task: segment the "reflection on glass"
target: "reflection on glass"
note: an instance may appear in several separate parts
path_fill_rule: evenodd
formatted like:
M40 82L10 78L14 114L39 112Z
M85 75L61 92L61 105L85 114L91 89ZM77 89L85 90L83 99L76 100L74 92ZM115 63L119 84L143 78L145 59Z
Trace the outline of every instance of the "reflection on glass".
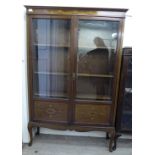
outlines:
M132 58L130 58L132 57L128 58L128 62L127 69L125 76L125 85L124 89L125 89L123 97L123 114L121 124L122 129L125 130L131 130L132 128Z
M132 117L130 112L129 114L127 113L123 115L121 123L121 129L124 130L128 130L126 131L131 130L132 130Z
M125 83L125 88L129 88L132 89L132 60L131 57L128 61L127 72L127 78L126 76L127 79Z
M35 80L33 81L35 82L34 85L34 93L35 97L59 97L57 98L66 97L67 95L67 77L62 75L39 74L35 74L34 77Z
M126 110L130 110L131 112L132 108L131 106L132 106L131 102L132 104L132 58L130 58L129 60L128 58L127 72L126 73L125 88L124 87L125 91L123 98L123 109Z
M68 81L68 54L70 38L70 22L69 20L47 19L33 19L33 73L33 82L34 96L37 97L60 97L64 98L68 97L68 91L67 87Z
M79 76L77 79L77 95L76 97L80 99L80 98L98 100L109 100L112 98L110 98L112 94L112 79L110 78L91 77L87 77Z
M80 20L79 22L78 43L77 64L77 79L76 86L77 84L76 96L77 98L88 99L111 99L112 93L112 84L114 73L115 59L117 44L117 36L118 32L119 22L111 21L96 21L84 20ZM83 84L88 85L82 88ZM85 95L80 95L85 91Z

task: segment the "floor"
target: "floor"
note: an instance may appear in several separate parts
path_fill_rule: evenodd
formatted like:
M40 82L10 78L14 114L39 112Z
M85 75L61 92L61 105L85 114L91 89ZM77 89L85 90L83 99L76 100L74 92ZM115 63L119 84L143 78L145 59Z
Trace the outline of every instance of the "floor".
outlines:
M35 136L32 146L30 147L26 144L23 145L23 154L21 155L80 155L112 155L132 155L132 144L131 139L119 139L117 145L117 150L111 153L108 150L108 142L105 138L95 137L86 137L68 136L50 135L40 134L39 136Z

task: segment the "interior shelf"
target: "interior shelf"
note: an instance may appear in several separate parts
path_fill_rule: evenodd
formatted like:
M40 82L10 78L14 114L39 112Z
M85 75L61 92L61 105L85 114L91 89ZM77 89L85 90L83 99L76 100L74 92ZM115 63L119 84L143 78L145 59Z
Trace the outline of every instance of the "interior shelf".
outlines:
M77 73L77 76L90 77L102 77L113 78L114 76L113 75L101 74L93 74L81 73Z
M34 97L54 97L52 98L56 97L60 97L65 98L67 97L67 93L63 93L61 92L57 93L53 92L51 94L47 93L34 93Z
M58 75L67 76L68 74L69 73L57 72L33 72L36 74L51 75Z
M132 111L130 110L125 110L124 109L123 114L126 114L131 115L132 113Z
M113 75L101 74L92 74L82 73L78 73L75 75L82 77L101 77L110 78L114 78L114 76ZM38 74L51 75L63 75L61 76L70 75L68 73L58 72L35 72L33 73Z
M67 45L63 44L65 45L62 44L39 44L35 43L32 45L36 46L45 47L50 47L63 48L69 48L71 46Z
M78 99L92 99L97 100L95 99L100 100L111 100L111 97L110 96L102 95L86 94L77 94L76 97Z
M50 47L63 48L69 48L70 46L69 45L65 45L64 43L64 45L62 44L58 45L60 44L55 45L57 44L39 44L35 43L32 45L42 47ZM109 47L103 47L89 46L80 46L77 48L82 49L97 49L95 48L104 49L110 49L115 50L115 48Z
M83 48L92 49L98 49L96 48L101 49L111 49L115 50L115 48L109 47L102 47L90 46L80 46L77 48L82 49L82 48L85 49Z

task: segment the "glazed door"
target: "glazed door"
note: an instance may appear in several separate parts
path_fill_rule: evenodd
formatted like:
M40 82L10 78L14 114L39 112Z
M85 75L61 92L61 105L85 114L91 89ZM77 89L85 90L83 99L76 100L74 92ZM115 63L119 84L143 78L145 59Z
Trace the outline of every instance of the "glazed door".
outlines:
M76 84L75 97L77 99L84 100L105 101L105 100L112 101L113 91L114 86L113 84L115 76L115 72L117 48L119 29L119 21L103 20L93 19L95 20L87 19L79 19L78 22L77 48L76 65L75 72L76 77L75 86Z
M66 16L45 16L35 16L31 18L31 47L30 52L32 71L32 96L35 101L36 110L34 115L36 120L46 120L73 123L77 124L106 125L110 125L112 118L111 114L112 112L113 98L115 91L116 69L116 65L118 54L118 42L120 22L119 19L112 20L110 19L96 17L92 18L77 16L72 17ZM63 103L64 109L59 105ZM47 102L43 99L47 99L51 102ZM36 100L42 101L40 103Z
M74 119L75 124L100 125L111 125L113 117L114 98L116 77L116 65L117 59L116 59L118 52L118 39L119 33L120 21L116 19L102 18L98 18L80 17L77 21L77 36L76 45L75 68L75 95L75 121Z
M32 27L31 25L32 43L31 47L32 55L32 63L33 81L33 97L36 98L60 98L65 99L69 98L70 86L70 46L71 48L70 41L71 22L70 18L65 17L43 16L44 17L38 16L36 16L31 19Z

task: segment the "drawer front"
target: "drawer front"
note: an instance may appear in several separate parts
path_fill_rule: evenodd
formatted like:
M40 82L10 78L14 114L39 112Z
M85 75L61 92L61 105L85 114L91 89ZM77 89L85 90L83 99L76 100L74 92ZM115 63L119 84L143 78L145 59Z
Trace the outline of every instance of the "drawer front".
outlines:
M110 120L110 114L111 106L105 105L94 105L90 104L92 105L86 104L88 105L84 104L76 104L75 109L75 123L84 124L101 124L108 125Z
M54 103L43 101L35 101L34 106L34 116L35 120L53 121L56 122L67 122L67 116L68 108L68 104L64 103Z

